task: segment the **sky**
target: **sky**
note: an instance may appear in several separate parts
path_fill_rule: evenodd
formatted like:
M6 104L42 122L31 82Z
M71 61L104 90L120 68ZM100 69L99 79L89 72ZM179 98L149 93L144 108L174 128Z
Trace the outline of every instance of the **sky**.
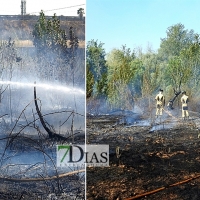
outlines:
M58 17L58 15L71 16L77 16L77 10L80 8L84 8L84 10L86 10L85 8L86 0L26 0L26 13L28 14L32 14L39 15L39 13L42 9L44 11L45 15L50 15L51 17L55 12ZM21 0L0 0L0 15L16 15L21 14ZM51 10L53 11L48 11Z
M200 33L200 1L198 0L87 0L86 5L87 12L86 21L86 41L89 41L93 39L105 44L103 46L107 53L111 51L114 48L120 48L124 45L131 49L138 48L142 48L143 52L147 51L147 47L151 47L156 52L160 45L161 38L165 38L167 36L166 32L169 27L179 23L184 25L185 29L189 30L193 29L195 33Z

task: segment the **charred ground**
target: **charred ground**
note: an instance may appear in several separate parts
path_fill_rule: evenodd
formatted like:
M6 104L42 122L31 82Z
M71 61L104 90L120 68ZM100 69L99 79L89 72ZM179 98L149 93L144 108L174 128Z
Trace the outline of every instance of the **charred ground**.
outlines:
M55 144L62 144L62 141L57 138L50 138L46 135L37 135L13 134L8 141L7 146L2 145L0 149L1 149L1 154L2 156L5 147L6 152L5 156L6 158L0 160L1 164L0 186L0 199L19 199L33 200L37 199L39 200L62 199L84 199L85 193L85 178L84 171L77 168L73 168L62 169L50 164L49 159L53 163L55 160L56 151ZM17 163L17 159L23 154L30 156L26 158L28 163L30 159L35 159L35 163L31 165L29 164ZM75 137L74 140L79 143L84 143L84 137ZM43 153L44 159L45 161L42 163L37 157L38 153ZM7 164L3 164L12 157L16 159L16 163L7 161ZM8 135L5 135L0 138L1 141L5 141L2 139L8 137ZM68 142L73 140L69 137Z
M0 133L1 131L0 141L0 199L23 199L32 200L55 199L84 199L85 195L85 170L77 167L58 167L56 164L56 145L67 143L67 144L72 143L84 144L85 138L84 128L79 127L81 126L81 120L85 116L70 110L64 106L55 110L51 106L50 110L40 104L41 102L36 95L36 87L34 87L34 95L35 109L28 104L20 114L15 118L10 122L7 114L0 116ZM62 124L65 128L59 125L61 129L57 129L56 122L57 120L65 118ZM41 111L49 112L45 114ZM62 117L62 113L67 117ZM31 114L29 109L33 110ZM81 129L77 129L76 125L80 128ZM73 119L76 117L77 120Z
M169 116L160 124L162 128L153 131L152 127L156 123L143 126L135 124L131 126L115 123L120 121L121 116L90 116L87 120L87 143L109 144L110 152L110 167L100 168L87 168L87 200L100 199L115 200L136 198L139 195L161 188L163 190L150 195L145 195L139 199L197 199L200 194L200 178L195 178L199 175L200 163L200 144L198 122L198 116L191 117L187 122L180 119L175 119L176 123L170 128L165 128L175 120ZM116 154L116 148L120 149L119 155ZM180 183L184 180L188 180L186 183ZM171 186L176 183L178 185Z

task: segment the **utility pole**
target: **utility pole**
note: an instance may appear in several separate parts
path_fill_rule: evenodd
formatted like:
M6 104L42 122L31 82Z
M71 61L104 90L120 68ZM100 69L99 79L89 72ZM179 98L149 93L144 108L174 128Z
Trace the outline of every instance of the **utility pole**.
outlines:
M21 14L22 16L26 15L26 0L21 0Z

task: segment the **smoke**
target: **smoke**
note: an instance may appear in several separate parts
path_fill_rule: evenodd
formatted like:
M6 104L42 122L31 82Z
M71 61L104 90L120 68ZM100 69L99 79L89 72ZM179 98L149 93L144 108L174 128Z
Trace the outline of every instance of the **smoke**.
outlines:
M104 117L110 116L118 118L118 124L123 124L127 127L138 126L144 126L149 127L149 132L166 129L170 129L180 124L182 119L181 116L181 107L179 106L175 106L173 110L168 110L167 106L165 106L163 112L162 116L160 116L156 117L156 103L154 99L154 95L152 97L136 99L133 103L132 107L129 108L131 109L124 109L118 108L112 109L106 99L90 99L87 103L87 113L93 117L98 116Z
M43 51L44 57L38 57L37 49L33 47L29 48L15 48L12 37L10 43L8 41L2 44L2 48L0 52L0 92L1 94L0 99L1 101L0 108L2 115L7 114L3 121L11 123L16 120L26 105L30 104L24 112L27 117L33 117L33 113L35 109L33 101L33 87L35 86L34 82L36 81L37 96L40 102L41 110L45 114L53 112L64 111L75 112L81 115L75 116L74 123L77 121L77 126L73 127L84 129L85 126L84 117L79 117L85 115L85 96L84 65L84 58L82 54L77 56L74 61L74 67L72 70L69 64L63 61L55 54L44 52ZM69 115L60 114L59 118L57 113L57 116L50 119L50 116L47 117L53 125L59 123L61 124ZM21 61L17 61L16 57L20 57Z
M56 167L56 144L60 144L62 141L50 138L40 122L34 103L34 86L36 86L37 99L38 105L46 125L53 132L66 138L74 134L79 133L83 135L85 132L85 62L84 49L78 51L74 60L73 67L68 63L61 59L59 55L43 52L43 57L38 53L36 48L32 47L17 48L13 40L28 40L32 39L31 30L27 26L27 33L24 29L24 22L20 20L15 23L10 23L7 19L0 27L1 36L0 51L0 133L0 175L2 178L7 177L18 178L43 177L48 177L53 176L73 170L73 168L60 168ZM9 183L9 191L19 186L12 186ZM78 142L70 137L67 142ZM79 143L84 143L83 139L77 139ZM64 188L60 181L58 187ZM54 192L57 191L57 187L53 187ZM34 191L40 191L35 186ZM52 191L51 185L47 190ZM84 180L79 179L76 184ZM12 27L17 24L21 26ZM31 188L24 188L27 190Z
M85 91L80 88L74 88L56 84L38 83L34 84L34 83L25 82L5 81L0 81L0 85L3 86L2 90L7 89L3 92L2 96L1 105L0 109L2 114L7 114L7 120L10 119L10 121L15 121L18 117L24 108L30 103L28 107L24 112L27 118L32 118L33 112L35 113L35 109L33 91L34 86L36 86L37 94L37 98L40 100L39 103L41 107L41 111L45 114L57 112L61 113L54 114L47 116L48 122L52 124L53 126L58 128L59 124L62 124L67 118L71 112L75 112L81 114L79 115L84 115L85 109L84 105L85 103ZM74 125L78 130L81 126L84 130L84 118L77 115L74 120ZM66 129L65 132L70 129L71 119L68 122L68 128L65 126Z

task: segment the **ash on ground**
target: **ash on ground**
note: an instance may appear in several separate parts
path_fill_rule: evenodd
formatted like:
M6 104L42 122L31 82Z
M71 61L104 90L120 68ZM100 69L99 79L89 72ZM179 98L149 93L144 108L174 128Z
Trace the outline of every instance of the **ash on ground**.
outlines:
M191 111L191 117L187 120L182 120L179 115L173 115L173 113L165 112L163 116L158 118L141 115L139 116L133 113L131 117L134 119L131 123L127 123L126 118L122 115L90 115L87 119L87 144L109 144L110 154L110 166L102 168L100 167L87 167L87 200L97 199L118 200L135 197L138 195L161 188L165 188L163 190L150 195L145 195L139 199L175 199L186 199L199 199L200 193L200 178L194 178L200 174L200 123L199 114ZM180 182L185 180L191 180L184 183ZM177 185L170 187L168 186L177 183Z

